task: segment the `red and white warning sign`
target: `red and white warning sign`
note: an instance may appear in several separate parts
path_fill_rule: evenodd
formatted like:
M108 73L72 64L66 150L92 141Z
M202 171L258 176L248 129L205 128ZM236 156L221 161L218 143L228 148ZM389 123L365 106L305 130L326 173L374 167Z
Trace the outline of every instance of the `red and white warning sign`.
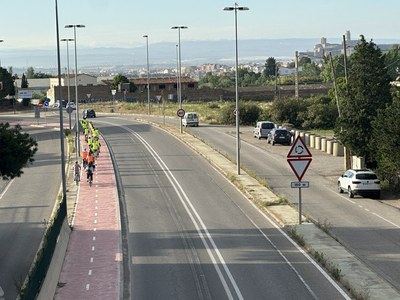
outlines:
M301 181L312 160L311 158L307 158L303 159L287 159L287 160L289 164L299 181Z
M312 155L303 140L300 136L298 136L292 146L287 156L287 158L295 158L312 157Z
M303 140L300 136L298 136L292 146L287 156L287 160L289 164L299 181L301 180L309 166L312 160L312 155Z

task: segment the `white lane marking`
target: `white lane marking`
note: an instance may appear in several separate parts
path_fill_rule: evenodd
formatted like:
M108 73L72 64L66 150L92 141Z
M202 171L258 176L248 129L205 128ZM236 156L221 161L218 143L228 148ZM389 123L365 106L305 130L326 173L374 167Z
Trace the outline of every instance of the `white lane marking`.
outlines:
M95 246L92 246L92 251L95 251Z
M4 292L2 288L1 287L0 285L0 297L4 296Z
M375 213L372 213L372 214L381 219L396 227L396 228L400 228L400 226L383 217Z
M9 188L14 181L14 179L10 180L12 181L9 181L4 190L0 195L0 199L2 199L2 198ZM1 292L1 289L0 291ZM1 294L0 295L1 297Z
M360 205L356 205L361 208L362 208L366 211L377 217L386 222L396 227L396 228L400 228L400 225L397 224L381 216L376 213L370 211L370 209L365 208L364 207ZM343 199L352 203L352 204L356 204L356 202L349 199L344 196L339 196Z
M93 235L93 241L97 240L96 239L95 235L94 237Z
M92 274L92 270L89 270L88 275L89 276L93 275Z
M88 291L90 288L90 284L86 284L86 290Z
M185 209L193 223L197 231L219 277L229 299L234 299L234 298L222 273L219 265L206 239L211 243L212 247L218 258L235 291L238 298L243 300L243 297L236 282L213 239L207 228L199 215L190 201L190 200L177 180L167 166L152 147L137 133L126 127L123 127L137 137L147 149L162 169L165 174L172 185Z
M92 256L90 259L90 263L93 263L94 260Z

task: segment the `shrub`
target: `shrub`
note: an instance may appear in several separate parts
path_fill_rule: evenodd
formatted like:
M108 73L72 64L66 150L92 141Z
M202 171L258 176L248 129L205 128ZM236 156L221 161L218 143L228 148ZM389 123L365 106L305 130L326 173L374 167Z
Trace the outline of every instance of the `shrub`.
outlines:
M240 115L239 116L239 123L243 125L251 125L255 123L259 118L261 114L262 110L257 104L249 102L244 103L240 103L239 106ZM220 122L223 124L232 125L236 123L236 117L234 113L236 107L235 103L230 103L223 108L221 112L221 118Z

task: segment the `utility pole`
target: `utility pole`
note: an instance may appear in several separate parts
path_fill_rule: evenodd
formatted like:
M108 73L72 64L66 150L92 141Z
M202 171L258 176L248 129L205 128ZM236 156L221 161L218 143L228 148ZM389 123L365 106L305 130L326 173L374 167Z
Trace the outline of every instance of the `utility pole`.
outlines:
M339 119L341 116L339 102L337 90L336 79L335 72L334 68L332 55L330 51L329 55L330 61L332 72L334 88L336 101L338 112Z
M298 73L298 51L295 51L295 97L298 101L299 97L299 90Z
M348 79L347 72L347 48L345 35L343 35L343 46L344 62L344 71L345 75L346 89L347 90Z

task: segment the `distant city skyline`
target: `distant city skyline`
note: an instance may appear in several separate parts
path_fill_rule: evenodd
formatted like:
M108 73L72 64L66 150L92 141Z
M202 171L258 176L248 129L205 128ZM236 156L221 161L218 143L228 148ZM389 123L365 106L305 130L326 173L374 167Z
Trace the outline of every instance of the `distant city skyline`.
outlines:
M77 30L78 48L107 47L116 47L129 48L145 45L144 35L149 35L149 44L164 42L177 42L177 32L169 28L176 25L184 25L189 28L182 31L182 41L223 40L234 40L234 12L223 11L223 7L235 5L233 1L207 0L200 1L190 0L171 0L167 1L159 0L140 1L124 0L58 0L60 38L73 38L72 29L64 29L65 24L83 24L87 27ZM237 3L241 6L249 7L248 11L238 11L238 36L239 40L252 39L312 38L339 38L349 29L355 39L362 33L367 39L400 39L398 13L400 9L400 1L396 0L344 0L328 1L314 0L300 1L294 0L278 1L245 0ZM55 0L14 0L5 2L2 6L3 15L0 21L0 39L5 40L0 45L0 58L2 49L43 49L56 47L55 35Z

